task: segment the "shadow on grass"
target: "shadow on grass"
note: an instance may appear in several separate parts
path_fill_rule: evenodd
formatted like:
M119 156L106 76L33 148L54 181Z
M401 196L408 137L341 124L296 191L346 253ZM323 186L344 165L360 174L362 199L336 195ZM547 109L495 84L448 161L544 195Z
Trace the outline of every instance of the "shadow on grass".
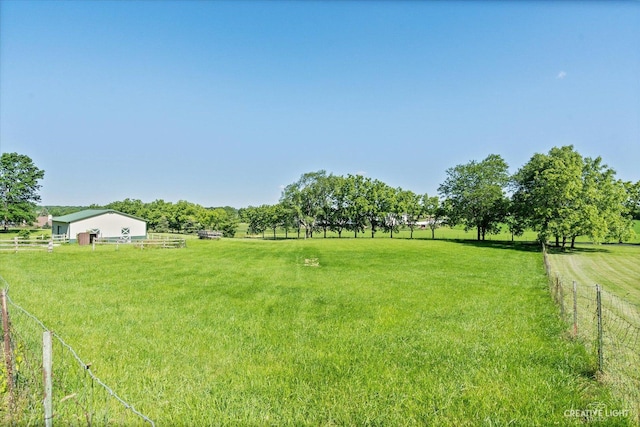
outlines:
M459 239L442 239L444 240L477 247L485 247L489 248L513 250L529 252L541 252L542 250L540 242L506 241L483 241ZM610 253L611 251L608 246L620 244L610 244L612 243L602 244L580 243L573 248L567 247L558 247L547 244L547 252L550 254L567 255L583 253Z
M513 250L529 252L541 252L542 248L539 242L535 241L522 241L500 240L490 240L480 241L473 239L438 238L435 239L423 237L411 239L405 238L402 239L421 241L431 241L448 242L471 246L478 247L482 247L498 249Z
M574 248L566 247L547 246L547 253L555 255L567 255L583 253L610 253L611 251L607 249L605 244L596 245L588 243L579 243Z
M452 242L470 246L486 248L510 250L529 252L541 252L541 246L539 242L505 241L479 241L475 240L453 239L446 239Z

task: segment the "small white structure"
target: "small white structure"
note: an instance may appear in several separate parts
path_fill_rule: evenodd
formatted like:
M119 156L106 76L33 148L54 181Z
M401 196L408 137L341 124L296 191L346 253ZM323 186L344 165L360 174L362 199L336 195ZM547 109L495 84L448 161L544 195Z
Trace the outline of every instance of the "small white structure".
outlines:
M58 217L52 218L52 234L57 235L65 235L70 242L77 242L79 233L89 233L91 239L96 238L119 239L126 241L134 239L142 239L146 238L147 228L146 220L110 209L90 209Z

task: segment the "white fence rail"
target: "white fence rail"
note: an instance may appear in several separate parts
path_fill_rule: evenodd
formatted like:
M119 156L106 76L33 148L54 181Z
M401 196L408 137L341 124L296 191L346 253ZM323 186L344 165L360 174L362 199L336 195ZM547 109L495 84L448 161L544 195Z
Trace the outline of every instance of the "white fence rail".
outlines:
M153 239L137 240L133 241L134 245L140 249L149 248L186 248L186 239L182 238L178 238L168 239L163 238L161 239Z
M199 239L219 239L223 237L223 233L219 231L204 230L200 230L199 232L198 230L198 235Z
M52 234L51 239L54 243L68 243L69 239L66 234Z
M52 252L54 244L52 240L30 239L23 239L16 237L13 239L0 240L0 251L11 251L16 252L28 250L46 250Z
M182 248L186 247L186 239L182 238L162 238L140 239L104 238L97 238L92 242L96 245L132 245L137 248L143 249L148 248Z

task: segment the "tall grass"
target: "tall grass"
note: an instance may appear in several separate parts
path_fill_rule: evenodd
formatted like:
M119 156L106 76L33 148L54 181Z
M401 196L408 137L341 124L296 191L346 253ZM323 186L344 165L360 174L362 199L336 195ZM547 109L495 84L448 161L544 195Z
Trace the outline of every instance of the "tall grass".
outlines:
M566 417L566 410L587 408L592 402L604 402L614 409L620 405L593 378L595 366L581 345L562 338L564 327L549 296L541 256L536 246L391 239L318 239L275 241L225 240L192 242L181 250L137 250L130 248L61 246L52 253L0 254L0 273L11 285L11 297L66 339L106 383L160 425L382 425L507 425L581 424L580 418ZM627 417L609 420L627 426Z

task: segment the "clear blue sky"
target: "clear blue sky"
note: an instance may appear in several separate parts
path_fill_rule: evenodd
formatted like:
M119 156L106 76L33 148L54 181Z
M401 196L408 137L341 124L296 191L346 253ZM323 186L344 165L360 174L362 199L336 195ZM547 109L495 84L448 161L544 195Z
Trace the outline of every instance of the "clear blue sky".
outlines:
M126 198L174 201L182 199L208 206L230 205L237 207L278 202L282 186L296 181L302 173L324 169L335 174L362 173L392 186L435 195L447 168L495 153L503 156L513 173L536 153L572 143L583 156L601 156L623 180L640 181L640 2L372 1L241 1L5 1L0 1L0 151L28 154L45 173L41 194L43 205L103 204Z

